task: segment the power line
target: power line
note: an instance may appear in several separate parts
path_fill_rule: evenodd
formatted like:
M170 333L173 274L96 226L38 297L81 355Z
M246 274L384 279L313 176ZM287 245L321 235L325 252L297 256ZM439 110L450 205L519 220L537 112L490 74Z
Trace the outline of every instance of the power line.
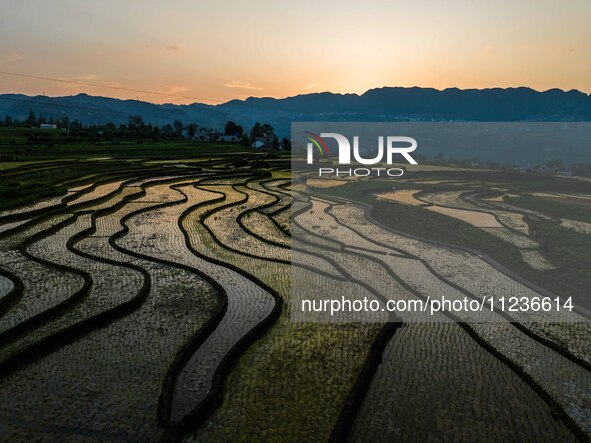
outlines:
M0 75L6 75L26 78L70 84L84 85L94 87L139 93L143 93L195 100L200 100L221 103L225 100L175 94L157 91L97 84L78 80L57 78L5 71L0 71ZM119 111L83 106L49 103L27 99L10 99L0 95L0 99L25 102L50 106L73 108L130 116L130 112ZM267 106L259 104L247 103L243 101L234 101L231 105L246 106L249 108L256 108L286 113L295 112L301 113L301 110L297 110L283 109L271 106ZM169 119L165 116L157 116L148 114L142 112L143 116L162 119ZM223 120L228 120L228 111L221 109L216 109L224 115ZM213 124L202 120L197 120L190 118L191 121L208 124ZM52 99L58 99L61 97L55 97ZM205 106L214 106L210 105L205 104Z
M0 95L0 100L45 105L43 106L57 107L97 112L121 115L127 117L134 115L131 112L119 111L88 106L76 105L71 105L60 103L51 103L39 100L29 99L23 99L1 96ZM141 112L142 117L150 117L155 119L170 120L172 117L165 115L158 115ZM206 125L216 124L214 123L202 120L198 120L188 117L184 118L190 122L200 123ZM172 118L181 120L184 117L178 116ZM168 112L163 110L163 113Z
M182 95L150 90L146 90L108 85L104 85L71 79L63 79L41 76L4 71L0 71L0 74L19 77L56 82L74 84L117 90L140 93L145 93L153 95L157 95L188 99L197 101L198 100L220 103L225 101L223 100L200 97Z
M5 71L0 71L0 75L5 75L46 81L50 81L68 84L73 84L124 91L139 93L143 93L196 100L224 103L224 100L168 93L159 91L147 90L140 89L97 84L78 80L49 77ZM120 115L130 116L131 112L120 111L77 105L71 105L53 102L49 103L29 98L24 99L10 98L0 95L0 99L11 101L72 109L76 109ZM256 108L276 111L291 112L287 110L278 109L275 107L236 101L231 105L246 106L249 108ZM141 112L142 116L150 118L169 120L171 117L164 115L150 115L149 113ZM198 120L188 116L189 121L206 125L216 125L210 121ZM223 109L215 109L223 114L222 121L228 121L229 117L228 111ZM213 105L204 104L208 107ZM59 99L59 96L52 99Z
M142 93L188 99L198 101L198 100L214 102L217 104L225 104L230 103L221 99L206 98L202 97L180 95L156 91L122 87L103 85L71 79L62 79L44 76L40 76L6 71L0 71L0 75L6 75L26 78L70 84L75 84L101 88L125 91L138 93ZM284 112L293 112L295 111L284 109L278 109L277 107L261 105L261 104L246 103L241 101L234 101L231 106L246 106L250 108L255 108ZM219 110L227 116L228 112L224 110ZM215 106L213 105L204 104L207 106Z

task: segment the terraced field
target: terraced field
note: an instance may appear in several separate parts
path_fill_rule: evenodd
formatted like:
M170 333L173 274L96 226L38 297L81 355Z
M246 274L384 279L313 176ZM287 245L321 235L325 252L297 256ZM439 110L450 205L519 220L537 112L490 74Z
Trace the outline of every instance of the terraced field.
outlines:
M180 168L168 163L146 161L117 171L81 169L80 176L64 180L61 193L0 210L0 428L5 441L433 441L518 440L561 441L589 440L591 433L591 329L584 312L576 311L566 323L551 313L439 314L420 324L411 316L387 314L336 317L328 324L295 312L297 295L292 289L292 272L308 272L319 295L355 289L355 297L375 300L492 299L516 295L530 299L548 293L476 251L456 248L409 234L376 221L367 206L327 191L347 188L348 180L333 186L319 180L292 186L286 162L279 159L265 172L254 167L237 169L230 158L192 160ZM421 191L426 180L412 182L408 191L377 192L382 202L460 220L521 250L526 264L545 272L555 271L532 232L528 217L555 223L554 218L540 211L518 207L471 188L443 192ZM565 217L563 227L585 235L586 224ZM28 164L26 170L12 169L4 174L26 175L36 169ZM38 169L59 168L60 163L38 164Z

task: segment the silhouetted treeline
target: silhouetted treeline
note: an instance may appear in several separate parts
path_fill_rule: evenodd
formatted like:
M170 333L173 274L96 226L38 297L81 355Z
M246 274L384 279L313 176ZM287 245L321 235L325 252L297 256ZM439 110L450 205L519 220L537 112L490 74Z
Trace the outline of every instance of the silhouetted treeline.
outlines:
M232 121L226 122L223 133L210 128L200 126L195 123L185 123L179 120L160 126L145 122L142 116L136 115L129 116L127 124L117 124L110 122L102 124L86 125L77 120L70 120L67 116L57 119L51 118L47 119L42 114L38 115L31 109L26 120L21 120L6 116L0 123L0 127L11 128L38 128L48 124L55 125L55 129L61 130L57 139L53 133L38 131L31 131L27 133L27 145L43 144L49 147L56 142L60 143L101 142L135 141L141 143L145 141L184 140L191 140L207 142L232 142L239 143L244 146L250 146L257 142L263 143L266 148L276 149L280 148L290 150L290 142L286 137L280 141L276 136L273 127L267 123L255 123L249 131L245 131L243 127Z
M185 124L179 120L160 126L145 122L141 116L130 116L127 124L117 125L111 122L98 125L83 125L79 120L71 120L67 117L56 119L51 118L47 119L42 115L37 116L31 109L28 118L22 121L6 116L0 124L2 127L25 128L36 128L46 124L53 124L58 129L66 130L69 135L62 140L76 142L78 138L82 137L89 141L106 141L120 139L131 139L135 140L150 139L158 140L187 138L187 133L193 138L199 131L207 132L212 130L200 127L194 123ZM31 134L30 137L37 137L41 135Z

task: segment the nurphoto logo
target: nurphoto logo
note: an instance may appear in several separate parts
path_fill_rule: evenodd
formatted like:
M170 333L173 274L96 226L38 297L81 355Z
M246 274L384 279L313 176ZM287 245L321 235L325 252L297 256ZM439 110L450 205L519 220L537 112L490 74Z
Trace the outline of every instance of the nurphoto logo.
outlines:
M385 159L385 165L392 165L396 154L401 155L409 164L418 165L417 161L409 154L417 149L417 141L413 138L405 136L377 136L377 148L361 149L358 135L352 137L352 150L349 138L337 132L329 132L317 134L308 131L304 131L307 141L307 164L314 164L314 158L316 154L323 158L330 157L330 151L324 139L328 138L336 141L338 148L338 165L352 165L357 164L366 166L383 164ZM395 177L403 175L404 170L400 168L374 167L345 168L319 167L318 176L368 176L373 175L380 176L384 175ZM354 161L352 164L351 153L352 151Z

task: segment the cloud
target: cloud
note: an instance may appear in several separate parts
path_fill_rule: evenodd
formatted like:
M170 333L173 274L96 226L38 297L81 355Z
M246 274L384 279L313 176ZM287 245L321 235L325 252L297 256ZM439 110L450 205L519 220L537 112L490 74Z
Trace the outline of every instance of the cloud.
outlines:
M318 85L315 83L310 83L306 85L304 89L306 90L310 90L316 88Z
M224 84L225 87L230 88L238 89L255 90L260 90L264 89L256 86L251 83L244 82L233 80L231 82L227 83Z
M0 58L0 65L5 64L12 62L17 61L24 59L24 56L20 54L9 54L9 55L3 58Z
M187 91L189 90L185 87L180 85L171 85L167 87L164 92L167 94L179 94Z

